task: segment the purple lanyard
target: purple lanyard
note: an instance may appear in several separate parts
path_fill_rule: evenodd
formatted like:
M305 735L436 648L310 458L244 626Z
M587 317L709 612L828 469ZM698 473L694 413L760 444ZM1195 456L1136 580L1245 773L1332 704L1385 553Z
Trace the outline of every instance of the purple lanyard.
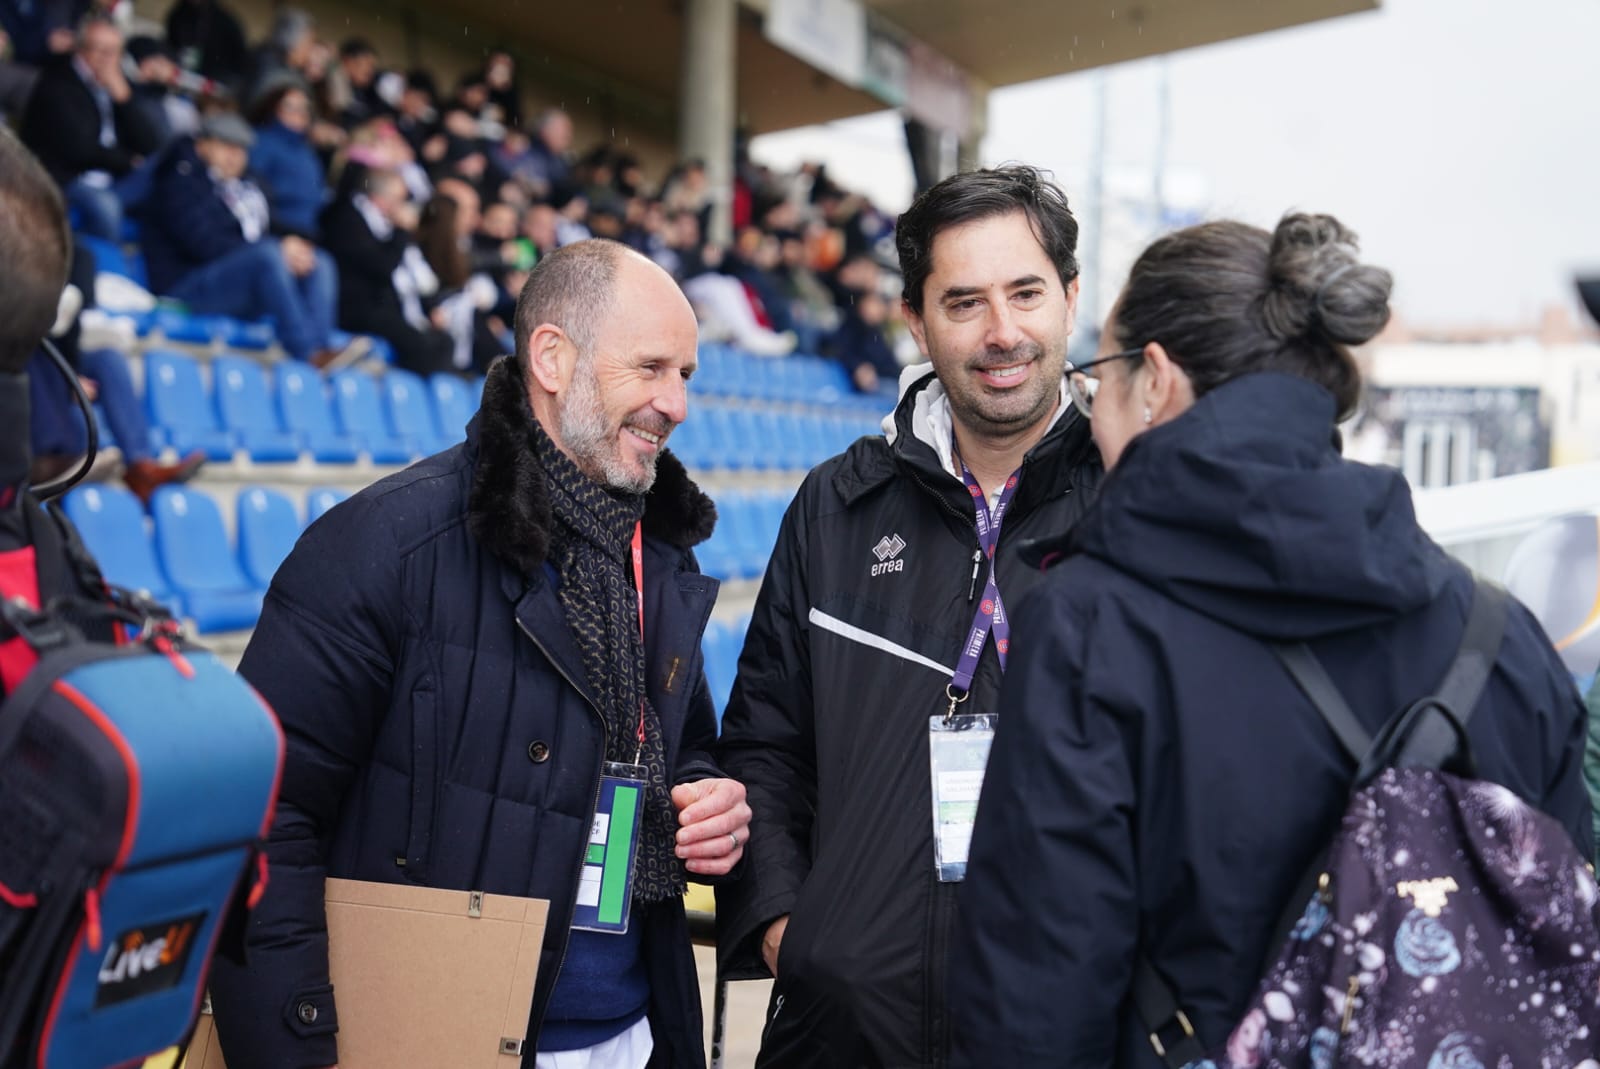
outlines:
M1003 518L1019 482L1021 469L1011 474L991 512L984 492L963 461L959 461L963 480L974 501L977 533L981 550L990 563L986 584L947 694L951 698L951 713L957 702L964 700L971 687L983 649L992 630L1001 667L1004 671L1009 642L1010 629L996 581L994 558Z

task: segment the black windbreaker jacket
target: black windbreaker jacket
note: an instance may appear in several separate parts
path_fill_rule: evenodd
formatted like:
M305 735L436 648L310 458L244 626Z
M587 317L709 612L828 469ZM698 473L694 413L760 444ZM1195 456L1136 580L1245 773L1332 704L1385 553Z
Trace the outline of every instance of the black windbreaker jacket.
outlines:
M759 942L770 921L790 913L759 1067L901 1067L943 1065L947 1050L943 964L955 917L956 884L939 884L934 873L928 719L946 708L945 692L987 575L973 573L977 541L973 500L959 479L943 470L933 448L913 432L913 413L936 381L931 373L908 386L896 412L893 438L867 437L810 473L787 513L754 612L721 735L720 764L747 787L754 815L743 877L718 890L719 954L725 977L765 978ZM1022 542L1064 532L1083 510L1101 469L1085 423L1069 408L1026 458L1016 494L1003 522L995 563L999 592L1010 606L1042 577L1018 557ZM965 710L995 712L1001 675L992 640L983 655Z
M1304 378L1254 373L1214 389L1179 418L1136 437L1065 544L1068 554L1013 612L1014 640L962 898L964 922L951 958L952 1063L969 1069L1158 1069L1162 1064L1131 1010L1128 994L1136 948L1141 946L1174 989L1208 1050L1225 1043L1259 980L1279 912L1344 812L1354 771L1332 733L1277 660L1269 642L1309 643L1368 730L1436 688L1458 649L1473 588L1472 576L1417 527L1407 483L1397 471L1344 461L1332 445L1334 399ZM1581 773L1586 716L1570 678L1531 613L1514 602L1497 662L1468 730L1480 777L1503 784L1560 821L1578 844L1589 843L1589 805Z

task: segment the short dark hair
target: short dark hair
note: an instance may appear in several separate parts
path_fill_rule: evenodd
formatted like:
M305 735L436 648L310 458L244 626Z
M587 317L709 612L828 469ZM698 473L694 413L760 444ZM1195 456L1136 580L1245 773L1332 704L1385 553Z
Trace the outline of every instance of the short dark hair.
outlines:
M541 259L530 273L517 301L514 327L516 364L524 376L528 369L528 343L532 333L542 324L558 325L571 339L585 357L594 351L599 323L609 313L620 259L628 247L610 239L587 239L559 248Z
M365 38L357 36L344 39L339 48L339 55L341 59L348 59L366 56L376 56L377 52L374 46Z
M933 269L933 245L937 235L949 227L1021 211L1058 273L1064 288L1077 278L1079 270L1075 255L1079 229L1063 191L1047 177L1047 172L1027 165L1013 164L991 169L983 169L952 175L920 194L898 220L895 239L904 281L903 300L920 316L924 302L924 286Z
M71 263L72 247L62 195L37 160L9 130L0 125L0 372L20 372L54 321Z
M1243 374L1270 370L1294 374L1321 385L1333 395L1341 418L1351 415L1359 400L1362 378L1349 348L1372 339L1388 323L1392 276L1384 269L1359 263L1356 235L1330 215L1289 214L1271 232L1235 221L1210 222L1181 230L1157 240L1135 262L1111 324L1119 348L1134 348L1158 341L1189 378L1197 397Z

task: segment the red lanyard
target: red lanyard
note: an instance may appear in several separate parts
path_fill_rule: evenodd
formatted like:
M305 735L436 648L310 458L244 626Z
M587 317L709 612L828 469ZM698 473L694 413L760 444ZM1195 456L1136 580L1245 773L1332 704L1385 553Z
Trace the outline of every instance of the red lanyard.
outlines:
M636 524L632 539L632 563L637 595L641 648L643 651L645 634L645 610L643 585L642 532L642 520ZM639 764L645 739L645 698L641 694L640 713L637 731L637 749L634 764Z

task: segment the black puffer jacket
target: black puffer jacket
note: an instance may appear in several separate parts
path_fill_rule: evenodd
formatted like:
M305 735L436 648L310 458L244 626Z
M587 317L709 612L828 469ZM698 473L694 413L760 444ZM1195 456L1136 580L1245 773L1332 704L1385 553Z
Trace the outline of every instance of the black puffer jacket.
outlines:
M893 438L866 437L810 474L785 518L749 629L719 748L723 766L747 786L754 817L744 876L718 890L719 952L725 976L765 977L759 942L769 922L790 913L760 1067L942 1066L949 1040L944 1008L946 944L956 922L956 884L939 884L934 872L928 719L946 708L945 692L986 577L972 578L976 540L973 498L918 434L936 382L931 373L909 387L896 412ZM1081 513L1098 477L1099 463L1086 426L1069 408L1029 455L1003 526L995 564L1000 592L1009 605L1042 577L1019 560L1018 547L1028 539L1061 532ZM965 709L994 712L1002 672L989 642Z
M1369 730L1436 688L1460 646L1473 577L1419 529L1400 473L1344 461L1332 446L1334 400L1316 385L1291 375L1257 373L1218 387L1181 417L1133 440L1089 513L1066 540L1067 557L1013 614L1015 640L963 891L964 928L951 960L955 1064L971 1068L1156 1069L1162 1064L1132 1014L1128 994L1135 952L1140 945L1173 988L1208 1048L1225 1042L1260 977L1275 921L1305 869L1332 836L1355 773L1335 737L1277 660L1269 642L1307 642ZM1586 717L1571 680L1530 612L1513 603L1500 654L1468 731L1480 775L1512 789L1559 820L1578 843L1589 843L1589 808L1581 773Z
M534 1037L564 957L581 864L599 786L604 733L577 648L543 565L551 519L545 479L530 442L531 412L509 359L493 368L467 442L370 486L311 526L276 576L240 670L277 711L289 742L283 785L270 841L271 883L250 924L248 970L219 959L211 981L217 1021L228 1064L236 1069L309 1069L334 1064L337 1017L329 981L322 887L327 876L544 898L550 902L525 1065L534 1065ZM643 515L648 696L659 714L675 783L720 776L708 753L716 729L699 650L718 584L697 572L690 548L711 533L713 506L667 453ZM673 899L636 912L651 991L650 1019L661 1066L700 1069L704 1059L699 991L682 903Z

